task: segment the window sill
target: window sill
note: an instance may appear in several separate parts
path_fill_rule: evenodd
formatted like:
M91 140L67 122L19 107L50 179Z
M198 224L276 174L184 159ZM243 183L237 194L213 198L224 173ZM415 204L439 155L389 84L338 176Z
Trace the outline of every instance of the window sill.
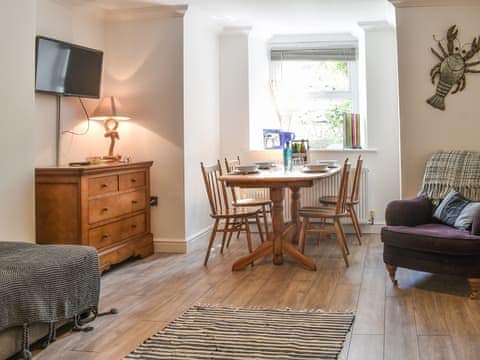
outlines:
M310 152L335 152L342 153L346 152L363 153L374 153L378 152L378 149L374 148L351 149L347 148L343 149L318 149L312 148L311 147Z
M377 153L379 149L375 148L350 149L346 148L347 149L324 149L310 148L309 151L312 152L319 153L323 152L328 153ZM260 149L252 148L248 151L253 152L277 152L283 150L281 149Z

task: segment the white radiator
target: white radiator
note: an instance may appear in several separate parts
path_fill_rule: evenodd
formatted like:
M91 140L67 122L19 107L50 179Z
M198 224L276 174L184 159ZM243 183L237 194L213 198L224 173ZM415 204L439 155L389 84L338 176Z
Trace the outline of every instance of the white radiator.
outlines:
M319 206L319 198L322 196L337 195L340 182L340 174L324 179L315 182L313 187L309 188L301 188L300 206ZM363 168L362 171L360 183L359 204L354 207L361 223L368 224L369 216L369 211L367 199L368 179L368 169ZM264 198L269 198L269 189L240 189L240 198L253 198L257 199ZM290 220L290 212L291 194L290 190L285 191L284 212L284 217L286 220ZM350 189L353 181L354 169L352 171L349 177L350 181Z

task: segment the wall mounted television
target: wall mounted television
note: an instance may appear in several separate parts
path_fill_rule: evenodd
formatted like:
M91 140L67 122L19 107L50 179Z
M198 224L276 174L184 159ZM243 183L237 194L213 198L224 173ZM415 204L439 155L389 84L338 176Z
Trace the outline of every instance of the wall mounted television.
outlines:
M100 93L103 59L103 52L98 50L93 49L41 36L36 36L36 45L35 90L38 92L48 93L57 95L99 98Z

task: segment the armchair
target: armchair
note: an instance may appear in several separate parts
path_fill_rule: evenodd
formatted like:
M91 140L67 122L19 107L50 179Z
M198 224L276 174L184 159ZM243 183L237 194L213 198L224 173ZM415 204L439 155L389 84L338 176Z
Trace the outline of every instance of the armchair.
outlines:
M480 212L475 215L471 231L460 230L437 222L432 218L433 208L432 202L424 196L409 200L399 200L389 203L386 210L386 219L387 225L382 229L381 236L384 247L383 258L391 280L396 287L395 273L398 267L402 267L415 270L466 277L470 283L471 289L470 298L475 299L478 295L480 284Z

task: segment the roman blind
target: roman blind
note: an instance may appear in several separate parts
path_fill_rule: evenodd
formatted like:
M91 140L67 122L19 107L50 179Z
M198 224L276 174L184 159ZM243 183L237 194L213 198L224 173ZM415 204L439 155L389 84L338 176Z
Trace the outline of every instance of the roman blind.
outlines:
M349 41L347 42L328 42L306 43L282 44L276 44L271 46L270 51L270 57L272 61L291 61L295 60L306 61L353 61L357 60L358 46L356 41Z

